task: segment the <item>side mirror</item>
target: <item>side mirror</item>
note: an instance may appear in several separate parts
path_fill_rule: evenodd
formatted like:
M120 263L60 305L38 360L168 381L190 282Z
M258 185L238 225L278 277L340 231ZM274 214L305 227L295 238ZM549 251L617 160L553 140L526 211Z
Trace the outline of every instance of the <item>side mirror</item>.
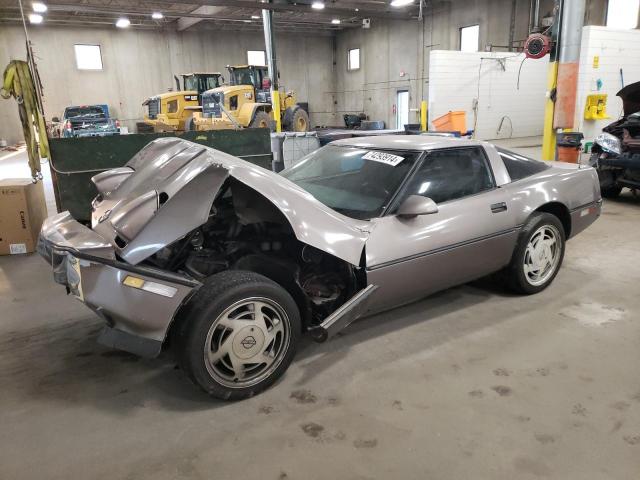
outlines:
M438 205L430 198L418 195L411 195L405 199L398 209L397 214L399 217L406 218L410 218L421 215L433 214L438 212Z
M52 120L52 122L57 123L61 122L60 121L59 117L54 117L50 120Z

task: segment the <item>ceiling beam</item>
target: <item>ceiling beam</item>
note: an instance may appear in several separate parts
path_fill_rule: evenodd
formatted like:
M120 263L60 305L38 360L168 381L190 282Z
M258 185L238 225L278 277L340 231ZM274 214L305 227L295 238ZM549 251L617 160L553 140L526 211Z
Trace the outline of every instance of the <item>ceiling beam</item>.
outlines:
M224 7L212 6L203 5L203 6L198 7L191 11L192 14L197 14L212 17L224 10ZM204 19L201 17L180 17L177 21L177 31L183 31L198 23Z
M266 9L276 11L287 11L301 13L311 13L315 15L319 13L328 14L353 16L364 18L411 19L415 12L417 5L393 11L386 7L387 3L381 4L380 8L374 10L358 4L345 2L325 3L325 8L321 11L312 10L310 5L289 3L262 3L258 1L250 0L153 0L157 4L178 4L240 8L247 9ZM358 8L358 13L354 10Z
M112 17L126 16L133 17L143 17L150 18L150 10L146 9L144 10L133 8L121 8L105 6L93 6L73 4L48 3L49 10L52 14L59 13L75 13L108 15ZM193 18L199 21L206 20L216 23L226 22L231 23L242 23L248 26L251 25L245 19L226 16L213 16L202 13L190 13L172 12L168 11L163 13L164 17L168 19ZM344 22L339 25L333 25L328 22L285 18L279 18L275 17L274 22L280 26L295 25L310 27L326 28L332 30L337 30L342 27L347 28L358 27L362 24L358 22L354 23ZM0 9L0 18L5 18L8 16L14 15L13 11L19 11L19 6L2 6ZM250 23L261 27L262 20L255 20ZM153 20L149 25L162 25L162 22ZM85 18L82 16L76 16L75 21L80 22ZM72 20L66 15L66 20Z

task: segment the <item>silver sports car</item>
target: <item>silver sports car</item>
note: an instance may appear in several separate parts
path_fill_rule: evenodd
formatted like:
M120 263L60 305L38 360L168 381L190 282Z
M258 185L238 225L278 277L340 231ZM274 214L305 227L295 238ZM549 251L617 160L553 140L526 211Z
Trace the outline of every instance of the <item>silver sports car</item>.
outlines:
M500 271L507 286L526 295L539 292L552 282L562 263L566 240L581 232L599 217L602 203L595 169L569 164L536 161L483 142L425 136L381 136L337 141L318 150L278 175L221 152L176 138L155 139L124 166L97 175L92 179L99 193L92 203L92 228L82 225L65 211L44 221L38 251L52 264L55 280L107 322L99 342L152 358L169 342L176 351L183 370L199 386L213 396L229 400L252 396L275 382L290 365L302 332L307 331L315 340L324 341L358 318L420 299L437 291Z

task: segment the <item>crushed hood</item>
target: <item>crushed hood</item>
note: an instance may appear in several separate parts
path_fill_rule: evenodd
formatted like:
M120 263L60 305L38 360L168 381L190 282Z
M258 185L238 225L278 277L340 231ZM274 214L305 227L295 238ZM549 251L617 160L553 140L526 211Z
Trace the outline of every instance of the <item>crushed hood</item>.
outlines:
M227 178L231 176L261 194L275 205L289 222L296 237L301 241L358 266L371 223L345 217L322 204L306 191L279 175L217 150L177 138L161 138L150 143L131 159L124 167L99 174L92 179L100 193L92 205L92 229L111 242L121 258L132 264L137 264L168 245L183 237L208 220L215 197Z
M624 117L640 111L640 82L636 82L626 86L620 90L617 94L622 100L623 104L623 109Z

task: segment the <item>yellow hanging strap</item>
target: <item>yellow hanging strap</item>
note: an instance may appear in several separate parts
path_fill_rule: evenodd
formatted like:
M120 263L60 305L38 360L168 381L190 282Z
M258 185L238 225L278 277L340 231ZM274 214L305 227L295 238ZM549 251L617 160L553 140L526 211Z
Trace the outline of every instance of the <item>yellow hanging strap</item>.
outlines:
M13 96L18 103L19 112L28 154L32 177L36 180L42 178L40 163L40 158L49 158L49 147L45 120L42 112L38 105L34 82L27 62L21 61L11 61L4 72L3 83L0 94L5 100Z

